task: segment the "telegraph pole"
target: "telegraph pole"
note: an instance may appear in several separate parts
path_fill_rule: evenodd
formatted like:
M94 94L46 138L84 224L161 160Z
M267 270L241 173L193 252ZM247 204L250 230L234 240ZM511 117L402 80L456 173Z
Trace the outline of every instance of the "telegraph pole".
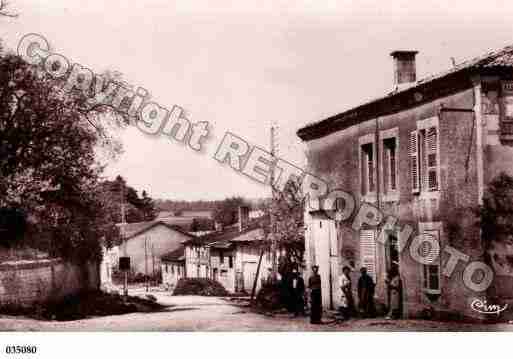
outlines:
M127 257L127 249L126 247L127 245L125 241L125 230L126 220L125 205L124 186L124 182L120 180L121 186L121 238L123 246L123 252L125 257ZM125 297L128 296L128 270L125 270L124 273L124 290L123 290Z
M271 155L273 159L273 164L270 179L271 183L271 208L274 209L277 202L277 194L274 185L275 178L274 174L277 155L277 143L276 138L277 126L271 124L270 133L270 143ZM276 252L277 250L277 238L276 218L272 209L270 213L271 235L271 247L272 269L272 275L273 279L277 277L277 273L278 269Z

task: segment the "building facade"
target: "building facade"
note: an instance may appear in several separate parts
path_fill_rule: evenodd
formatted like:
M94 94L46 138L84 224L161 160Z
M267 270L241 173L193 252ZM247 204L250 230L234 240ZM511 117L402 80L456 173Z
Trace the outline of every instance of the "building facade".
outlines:
M258 226L249 226L245 228L239 224L213 233L184 242L185 250L185 262L186 274L188 278L207 278L215 280L222 284L226 290L233 293L239 292L251 293L256 277L257 281L256 291L260 289L262 281L267 275L268 269L271 265L271 259L268 251L263 254L261 263L260 258L262 251L262 241L265 240L263 229ZM260 270L257 269L260 261Z
M185 264L185 248L182 246L177 249L166 254L161 257L161 263L162 283L167 290L173 291L177 284L180 279L186 277Z
M183 242L194 237L178 227L172 226L162 221L155 221L151 222L146 222L125 224L124 233L125 238L119 248L119 256L126 256L130 257L131 271L135 274L139 273L152 276L159 275L161 268L161 257L165 254L177 249L181 246Z
M185 248L185 269L187 278L210 278L210 248L206 245L210 242L205 238L201 237L196 237L188 240L183 243Z
M342 221L334 213L308 209L305 213L305 258L309 268L313 264L319 265L323 284L323 305L327 308L337 306L338 278L344 265L353 268L353 284L357 281L359 268L366 267L376 282L376 301L385 306L387 301L386 274L393 264L398 266L403 280L403 314L411 318L432 312L437 315L476 316L471 302L493 297L502 304L513 300L513 277L511 272L490 263L495 275L493 282L485 291L475 291L476 286L468 286L463 279L467 274L465 263L484 260L492 249L483 246L475 211L481 203L486 185L501 172L513 174L513 46L463 63L444 73L416 81L415 68L415 51L399 51L391 54L394 60L395 88L388 95L300 129L297 134L307 145L308 172L325 181L330 189L339 189L352 195L357 211L366 202L383 215L382 220L359 219L355 226L355 216ZM426 265L414 260L408 246L413 237L404 231L406 224L413 229L413 234L425 234L439 243L441 253ZM467 257L452 268L448 264L453 248ZM498 245L495 251L499 257L511 252L511 248ZM420 247L421 255L431 253L428 248ZM386 220L388 216L398 220L398 225Z

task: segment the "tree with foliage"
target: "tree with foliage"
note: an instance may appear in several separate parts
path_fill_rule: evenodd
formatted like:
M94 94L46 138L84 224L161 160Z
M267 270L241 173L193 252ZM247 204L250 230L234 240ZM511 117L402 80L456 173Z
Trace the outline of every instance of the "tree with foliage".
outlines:
M146 221L150 221L155 219L156 217L156 213L154 200L151 198L145 190L143 190L142 193L141 201L141 205L140 209L143 215L144 220Z
M9 3L8 2L4 0L0 0L0 16L9 17L13 18L18 16L17 14L12 12L7 9L9 5Z
M278 272L283 276L287 274L295 267L303 265L304 243L304 230L303 211L304 207L303 198L301 195L301 187L298 181L291 180L286 185L282 191L274 188L274 199L263 204L263 209L267 219L265 227L265 232L270 241L274 240L276 244L276 249L280 254L278 258Z
M483 197L483 204L478 208L479 223L482 233L483 243L487 249L493 241L503 241L513 243L513 177L505 173L501 173L491 181Z
M102 169L95 161L95 150L103 148L113 157L120 151L120 146L111 134L109 122L120 123L120 115L109 108L97 107L93 109L87 107L87 99L82 91L63 92L61 81L24 62L19 56L1 53L0 58L0 207L17 209L25 213L29 220L30 246L39 247L46 237L45 249L53 254L79 260L97 259L101 256L100 239L111 240L118 235L101 195L99 180Z
M100 184L105 192L106 200L108 200L113 211L113 217L116 223L122 222L121 213L121 204L124 203L125 216L126 223L131 223L145 221L150 221L156 219L156 213L153 199L143 189L142 197L139 197L137 190L127 184L124 178L118 175L114 181L105 181Z
M245 198L235 196L226 199L217 205L214 211L214 220L220 223L224 226L228 226L237 223L238 219L238 210L240 206L247 206L247 202L243 199Z

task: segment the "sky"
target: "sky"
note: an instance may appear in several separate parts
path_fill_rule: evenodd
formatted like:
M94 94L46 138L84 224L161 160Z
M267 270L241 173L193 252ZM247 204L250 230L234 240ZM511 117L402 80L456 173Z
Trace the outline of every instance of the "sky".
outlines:
M513 44L513 3L509 1L385 1L195 1L96 1L57 0L47 1L11 0L10 8L20 15L14 19L0 18L3 47L15 49L22 36L28 33L39 33L49 41L52 50L99 73L107 70L120 72L128 83L148 89L153 100L170 109L175 105L183 107L192 122L209 121L210 136L201 153L168 138L144 136L136 127L117 132L125 150L117 160L108 164L105 175L108 179L122 174L130 185L141 191L146 189L153 198L190 200L217 199L238 195L253 198L269 195L269 189L215 161L212 157L227 130L255 145L269 150L270 125L277 125L279 156L300 167L305 168L304 146L294 133L303 125L340 112L369 99L389 92L393 85L392 61L389 55L392 50L417 50L417 78L451 68L451 58L458 62Z

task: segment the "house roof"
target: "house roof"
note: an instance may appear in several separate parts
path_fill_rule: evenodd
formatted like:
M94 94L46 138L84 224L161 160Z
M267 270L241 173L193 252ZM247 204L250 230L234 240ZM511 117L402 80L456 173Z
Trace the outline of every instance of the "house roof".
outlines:
M172 262L178 262L185 261L185 248L182 246L178 248L161 256L161 260L163 261Z
M490 69L513 68L513 46L508 46L499 50L493 51L467 61L461 63L446 71L433 75L427 77L417 81L408 86L402 87L385 95L366 102L360 105L328 118L308 124L297 131L297 135L303 140L310 140L323 137L331 133L348 127L354 124L374 117L388 115L426 102L430 99L422 96L422 91L430 87L438 87L441 82L451 79L459 81L461 86L471 86L470 78L463 79L462 75L470 75L484 69ZM398 107L396 99L407 94L415 94L416 92L421 94L404 101Z
M165 221L161 220L154 221L148 221L144 222L128 223L124 224L118 223L117 226L121 228L122 227L124 232L124 236L125 240L127 240L137 236L159 225L162 225L170 229L180 233L191 238L192 239L196 237L188 233L178 226L170 224Z
M263 230L261 229L260 222L255 221L242 231L239 231L238 225L234 225L226 228L224 230L220 231L213 232L203 236L188 240L182 243L186 245L197 245L202 246L211 245L220 248L219 246L224 246L228 243L237 242L246 242L261 239L256 237L252 238L248 238L246 235L251 232L257 230L261 230L263 235Z
M212 242L214 243L209 244L210 247L218 249L228 249L232 247L233 245L233 243L229 241L225 240L221 240L223 241Z

